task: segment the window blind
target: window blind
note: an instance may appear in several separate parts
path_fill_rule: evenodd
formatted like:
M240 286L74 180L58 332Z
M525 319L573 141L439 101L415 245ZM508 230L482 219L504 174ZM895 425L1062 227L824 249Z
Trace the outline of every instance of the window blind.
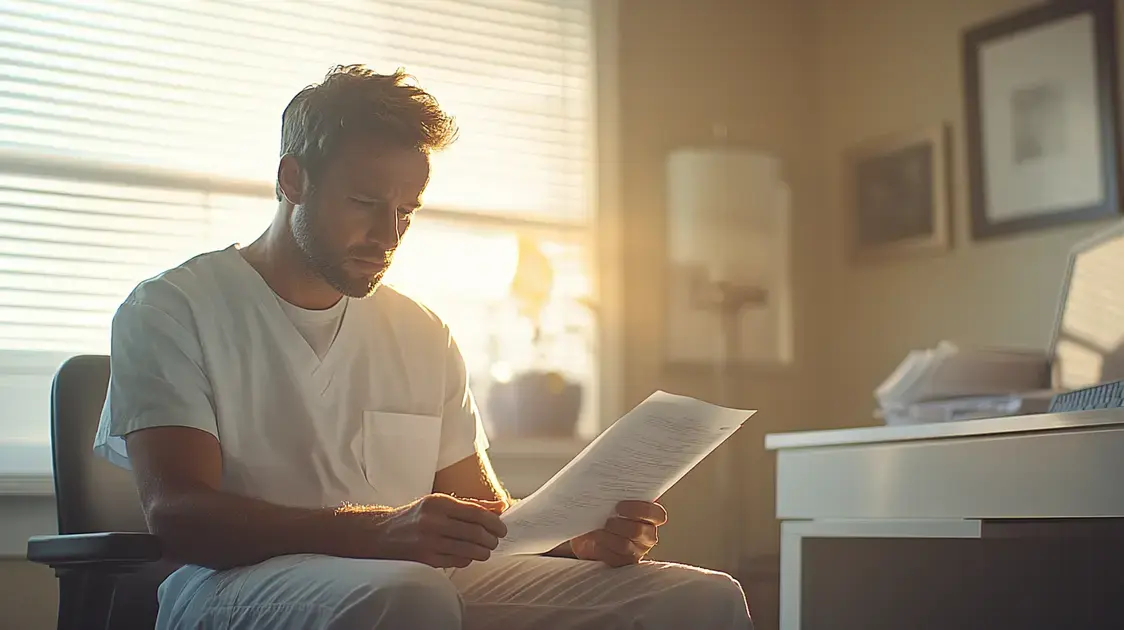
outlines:
M586 218L589 146L590 0L347 0L311 2L136 0L4 0L0 14L0 146L47 153L245 179L273 179L281 111L294 94L338 63L364 63L386 72L404 66L463 123L459 143L436 159L430 202L445 207L530 215L577 222Z
M104 349L108 323L115 307L134 284L199 252L257 236L273 212L272 185L276 168L282 110L294 94L338 64L363 63L385 73L402 66L459 119L460 140L436 157L425 205L445 212L579 228L590 223L591 91L592 66L590 0L356 0L281 2L198 0L6 0L0 4L0 349L77 351Z
M109 322L116 308L137 282L183 262L193 254L220 248L235 242L247 243L263 230L274 210L266 200L188 188L172 189L5 173L0 172L0 349L69 352L107 352Z

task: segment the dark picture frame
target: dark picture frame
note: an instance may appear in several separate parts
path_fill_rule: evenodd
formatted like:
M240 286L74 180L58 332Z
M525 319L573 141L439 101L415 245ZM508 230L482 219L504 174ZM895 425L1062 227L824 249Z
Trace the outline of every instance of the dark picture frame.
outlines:
M854 261L864 261L939 253L950 249L951 220L949 178L948 128L944 123L875 138L850 148L845 155L846 197L849 207L849 253Z
M963 53L971 227L972 238L978 240L1084 221L1104 219L1119 215L1119 166L1118 115L1119 109L1115 3L1111 0L1070 0L1044 4L976 26L963 34Z

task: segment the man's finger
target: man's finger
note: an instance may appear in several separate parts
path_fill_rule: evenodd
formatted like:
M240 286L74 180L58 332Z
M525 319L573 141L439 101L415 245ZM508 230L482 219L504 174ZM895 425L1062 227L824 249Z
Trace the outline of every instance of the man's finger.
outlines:
M490 550L479 545L463 541L450 538L440 538L436 544L434 549L438 554L459 557L479 561L486 561L490 556Z
M600 547L622 556L633 558L638 560L644 556L650 549L650 547L605 530L599 530L594 536L595 544Z
M643 556L643 553L636 553L633 543L602 530L594 534L595 557L600 561L613 567L620 567L638 563Z
M604 529L623 538L633 541L649 548L653 547L658 543L657 527L651 523L614 517L608 520Z
M507 536L507 527L500 519L499 515L477 504L465 501L456 500L446 505L446 513L449 517L457 520L481 525L489 532L499 538Z
M470 565L472 560L467 558L443 554L433 554L433 561L426 563L438 568L464 568Z
M439 526L439 535L475 544L494 550L498 545L499 538L478 524L449 518L443 520Z
M502 514L509 506L507 502L500 500L492 500L472 499L471 498L462 500L478 505L483 508L496 514Z
M616 513L619 517L632 520L650 523L656 526L661 526L667 522L667 512L663 507L657 503L641 501L622 501L616 505Z

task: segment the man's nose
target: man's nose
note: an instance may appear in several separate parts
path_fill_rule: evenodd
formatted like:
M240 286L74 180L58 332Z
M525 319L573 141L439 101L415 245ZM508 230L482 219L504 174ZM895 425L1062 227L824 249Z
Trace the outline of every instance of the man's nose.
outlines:
M389 250L398 246L402 233L402 227L396 206L389 204L384 207L383 212L376 213L369 234L370 240L378 244L385 249Z

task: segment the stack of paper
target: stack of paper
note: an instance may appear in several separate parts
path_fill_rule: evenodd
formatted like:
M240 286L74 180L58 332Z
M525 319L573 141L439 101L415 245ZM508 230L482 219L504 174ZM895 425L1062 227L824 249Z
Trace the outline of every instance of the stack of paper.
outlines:
M889 424L908 424L998 416L1025 413L1025 394L1049 389L1051 368L1044 352L995 349L962 349L949 342L941 342L935 348L913 351L874 392L880 408L878 414Z

